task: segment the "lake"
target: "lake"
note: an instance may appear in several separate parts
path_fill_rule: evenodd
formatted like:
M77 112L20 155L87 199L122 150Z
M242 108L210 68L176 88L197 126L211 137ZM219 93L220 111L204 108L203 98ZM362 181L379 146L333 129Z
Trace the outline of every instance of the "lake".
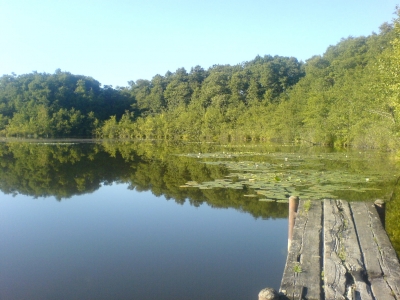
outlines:
M324 195L354 201L382 199L387 201L387 230L399 254L397 220L400 209L397 184L399 175L396 162L389 154L369 151L335 151L324 148L267 144L184 144L147 142L71 141L13 141L0 143L0 265L0 299L257 299L258 292L265 287L279 287L287 252L287 196L298 195L302 198L319 199Z

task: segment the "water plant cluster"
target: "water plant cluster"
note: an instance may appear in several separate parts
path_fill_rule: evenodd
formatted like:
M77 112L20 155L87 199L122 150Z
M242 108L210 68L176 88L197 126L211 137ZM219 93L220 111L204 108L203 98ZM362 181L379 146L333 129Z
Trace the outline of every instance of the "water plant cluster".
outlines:
M352 154L342 153L309 154L285 153L216 152L214 153L190 153L183 156L195 158L208 165L224 165L230 172L223 178L203 182L189 181L180 188L193 188L206 189L223 188L245 190L250 192L244 196L256 198L260 201L286 201L290 195L296 195L304 199L338 198L337 191L351 191L359 193L380 190L379 183L392 180L395 174L379 174L372 170L365 170L361 172L352 172L341 169L332 169L328 164L346 164L357 160L364 161L369 157L363 152L353 152ZM246 159L253 158L251 161Z
M73 196L94 192L102 186L114 183L127 183L132 190L147 191L180 204L187 202L194 206L207 205L219 208L236 209L250 214L255 218L287 218L288 209L283 196L288 190L306 198L305 192L310 193L309 199L332 196L351 201L365 201L380 198L387 202L386 229L396 250L400 255L400 196L399 173L395 163L387 153L367 152L326 152L330 149L318 147L299 149L289 145L242 144L238 145L195 144L174 145L169 144L114 142L106 141L99 143L25 143L18 142L0 143L0 189L3 194L26 194L33 198L53 196L60 202ZM268 186L280 191L275 195L264 188ZM258 193L270 193L270 197L263 195ZM299 185L308 183L308 188ZM265 177L265 183L261 182L261 177Z

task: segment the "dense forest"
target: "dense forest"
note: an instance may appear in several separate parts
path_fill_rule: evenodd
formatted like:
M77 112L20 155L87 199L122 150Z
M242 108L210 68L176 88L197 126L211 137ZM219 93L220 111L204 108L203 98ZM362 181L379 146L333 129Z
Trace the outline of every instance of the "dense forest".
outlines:
M400 18L393 22L381 25L379 34L373 33L369 36L343 38L338 44L328 47L323 55L314 56L303 62L291 57L264 55L236 65L215 65L207 69L197 66L187 72L184 68L145 80L130 81L127 87L103 86L93 78L57 70L52 74L34 72L22 75L5 75L0 78L0 135L10 137L82 137L119 138L174 139L194 141L213 140L269 140L274 139L340 146L369 147L399 149L400 100Z

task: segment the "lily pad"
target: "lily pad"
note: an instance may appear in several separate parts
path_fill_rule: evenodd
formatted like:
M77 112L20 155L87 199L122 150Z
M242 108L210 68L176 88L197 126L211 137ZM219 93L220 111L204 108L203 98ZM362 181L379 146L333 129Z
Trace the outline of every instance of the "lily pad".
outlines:
M380 174L379 176L374 172L352 172L339 168L327 168L334 162L338 164L347 164L351 162L364 161L368 158L360 153L350 154L334 153L312 154L284 153L275 153L227 152L223 151L214 153L192 153L184 156L200 159L202 163L214 165L221 165L231 172L223 177L212 182L187 182L184 187L188 186L209 189L214 188L245 189L252 189L257 195L244 195L248 197L262 196L266 199L284 200L291 195L298 195L304 198L320 199L325 198L337 198L336 193L343 191L362 193L369 191L379 191L376 185L388 179ZM370 187L372 181L376 184Z

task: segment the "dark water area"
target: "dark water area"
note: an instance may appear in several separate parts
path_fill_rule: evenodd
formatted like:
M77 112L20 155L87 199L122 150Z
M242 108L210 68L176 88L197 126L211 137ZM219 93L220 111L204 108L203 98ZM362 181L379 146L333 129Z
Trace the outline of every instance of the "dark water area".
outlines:
M316 199L325 194L352 201L383 199L387 202L387 230L397 250L400 230L397 224L400 208L397 164L387 153L337 152L321 148L305 149L284 145L270 145L164 144L148 143L52 141L24 142L14 141L0 144L0 299L256 299L259 291L266 286L279 288L287 252L287 205L284 199L290 194Z

